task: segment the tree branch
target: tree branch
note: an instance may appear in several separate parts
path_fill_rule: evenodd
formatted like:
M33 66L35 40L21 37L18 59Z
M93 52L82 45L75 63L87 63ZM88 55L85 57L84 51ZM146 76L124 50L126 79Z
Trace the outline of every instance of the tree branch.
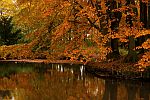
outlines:
M88 19L88 17L86 14L87 19L86 17L87 21L88 20L92 27L93 27L100 31L100 27L94 23L97 21L93 22L92 21L89 17ZM83 6L76 1L73 1L77 4L78 4L81 9L83 9Z

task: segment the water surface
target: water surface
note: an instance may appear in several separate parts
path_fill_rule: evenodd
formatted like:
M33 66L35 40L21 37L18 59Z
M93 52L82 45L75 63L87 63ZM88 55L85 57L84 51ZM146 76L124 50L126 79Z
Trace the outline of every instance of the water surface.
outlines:
M83 65L79 65L59 64L43 64L15 63L0 63L0 100L4 99L5 100L59 100L150 100L150 83L148 82L144 82L127 80L123 80L107 79L99 78L85 71L85 69Z

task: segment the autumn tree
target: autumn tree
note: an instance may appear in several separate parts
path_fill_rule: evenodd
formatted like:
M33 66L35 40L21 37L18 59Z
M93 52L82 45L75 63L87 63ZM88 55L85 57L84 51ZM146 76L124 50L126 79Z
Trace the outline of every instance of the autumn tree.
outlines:
M40 1L36 0L18 0L15 4L18 8L14 16L14 20L18 26L24 29L23 32L27 34L25 38L28 40L32 50L32 52L48 52L57 56L63 55L68 56L72 59L76 58L80 55L82 55L87 59L102 60L106 59L106 54L109 59L115 58L120 56L120 50L119 52L120 45L127 44L124 46L126 50L127 48L128 53L126 58L127 62L130 61L136 61L138 51L136 45L139 49L144 42L141 38L145 39L145 35L150 34L146 30L145 25L143 27L141 21L145 24L146 22L146 18L144 14L143 18L140 14L147 8L142 8L143 4L147 6L147 2L143 2L143 0L140 0L140 3L135 0L44 0Z

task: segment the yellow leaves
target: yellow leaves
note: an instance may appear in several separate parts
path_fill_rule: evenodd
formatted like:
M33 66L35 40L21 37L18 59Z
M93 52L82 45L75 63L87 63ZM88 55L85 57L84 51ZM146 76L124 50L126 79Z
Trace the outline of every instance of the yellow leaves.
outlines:
M23 28L25 31L30 30L34 30L32 31L39 29L41 27L45 27L45 28L49 27L50 22L55 20L55 23L53 24L60 24L59 20L60 21L62 21L64 17L68 15L69 14L68 12L70 4L68 1L60 0L41 0L43 1L35 0L30 0L24 1L26 2L20 1L17 2L23 2L24 3L19 4L21 5L17 5L18 13L16 13L15 20L19 27L23 27Z
M43 12L43 16L44 18L49 16L53 13L53 9L49 9Z
M121 20L118 32L114 33L110 30L111 22L109 18L108 20L108 16L106 12L107 8L105 2L106 4L106 0L101 0L101 3L96 0L91 0L95 3L99 3L97 4L101 6L101 8L97 9L94 3L94 7L93 7L90 2L88 5L87 0L77 0L75 1L79 3L78 4L73 2L72 0L71 1L65 0L44 0L40 1L36 0L26 0L24 1L20 0L20 2L25 3L21 5L23 6L19 6L20 11L22 11L26 13L21 15L22 12L19 13L21 17L17 17L22 20L21 24L26 25L32 29L33 27L34 32L32 33L33 37L28 35L29 38L34 37L36 37L31 39L35 39L26 47L30 47L34 46L39 43L40 44L45 44L40 41L40 39L43 41L43 38L48 37L52 38L47 41L49 43L51 51L58 55L57 53L62 53L65 49L73 61L75 59L74 55L79 55L80 53L87 57L85 58L87 59L97 59L101 60L106 58L107 52L108 54L111 50L112 49L106 47L106 44L111 40L109 39L117 38L122 42L128 42L128 36L132 36L135 38L139 37L143 35L149 34L150 32L146 31L141 31L140 29L141 25L136 23L135 22L133 28L131 28L127 27L125 20L126 18L126 14L124 13L127 8L126 6L122 6L122 7L118 9L114 9L113 12L119 12L117 11L123 12L123 17ZM47 31L47 27L49 27L51 23L49 22L54 22L54 24L55 28L51 27L53 28L51 32L47 33ZM24 54L28 53L31 54L27 56L29 56L34 54L32 52L25 49L26 50L22 50L22 56L24 56ZM104 35L100 32L101 28L105 28L108 33ZM147 41L147 45L145 42L142 46L148 49L149 49L149 45ZM40 27L45 27L39 32L35 32L35 30L39 30ZM97 26L99 28L93 28L92 24ZM46 32L46 36L41 36L41 34L45 34ZM87 41L84 40L88 40L89 44L91 43L90 47L87 42ZM67 19L71 19L70 23ZM120 2L124 2L121 0L117 1ZM21 9L26 8L25 11ZM87 20L90 19L91 23ZM21 47L25 48L25 45ZM88 58L88 56L91 56L91 58ZM38 39L36 39L40 37L43 37ZM25 56L26 59L28 57L26 56Z
M16 10L16 5L12 3L12 0L1 0L0 3L0 8L3 15L4 16L5 15L6 16L10 16L14 15L14 13Z
M136 38L142 36L144 36L150 34L150 30L148 29L141 29L143 30L139 30L139 31L135 36Z
M128 42L125 40L129 37L127 36L133 36L136 40L136 38L150 34L150 30L140 29L140 26L142 25L133 26L135 27L130 28L124 25L125 26L120 26L119 29L118 33L113 34L112 37L115 38L119 38L121 42L122 41Z
M43 0L45 3L49 3L53 1L54 0Z
M128 42L130 40L123 38L118 39L121 41L119 42Z
M150 66L150 58L149 54L150 56L150 51L146 52L138 62L138 64L137 64L140 70L143 71L144 71L145 68Z
M146 39L148 40L142 44L142 48L146 49L150 49L150 39Z
M77 50L73 50L72 53L76 55L77 54L81 51Z
M21 44L19 45L5 46L1 46L0 49L0 55L2 59L11 59L9 58L14 59L28 59L26 58L30 59L28 58L34 58L34 55L32 51L31 52L31 48L29 44L28 45L26 44Z
M64 1L63 5L64 7L68 7L72 5L69 3L70 2Z
M136 49L140 49L143 48L149 50L150 50L150 39L148 39L140 46L136 47Z

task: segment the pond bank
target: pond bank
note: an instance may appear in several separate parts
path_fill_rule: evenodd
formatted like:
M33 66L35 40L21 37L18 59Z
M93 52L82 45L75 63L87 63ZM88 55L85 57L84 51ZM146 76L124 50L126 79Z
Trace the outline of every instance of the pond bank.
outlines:
M44 64L53 63L63 63L68 64L66 63L71 64L83 64L81 62L77 61L63 60L48 60L44 59L46 60L42 59L33 59L35 60L29 59L22 59L20 60L0 60L0 62L13 62L18 63L18 62L22 63L20 62L25 63L46 63Z
M146 80L150 79L150 76L149 72L150 72L149 70L144 71L140 71L136 65L135 67L133 63L122 63L118 61L114 61L112 62L89 62L85 64L85 69L90 73L94 74L99 77L113 78L117 78L124 79ZM37 59L33 60L27 59L23 59L21 60L0 60L0 62L6 62L23 63L43 63L48 64L52 63L63 64L83 64L83 63L79 61L63 60L49 60Z

